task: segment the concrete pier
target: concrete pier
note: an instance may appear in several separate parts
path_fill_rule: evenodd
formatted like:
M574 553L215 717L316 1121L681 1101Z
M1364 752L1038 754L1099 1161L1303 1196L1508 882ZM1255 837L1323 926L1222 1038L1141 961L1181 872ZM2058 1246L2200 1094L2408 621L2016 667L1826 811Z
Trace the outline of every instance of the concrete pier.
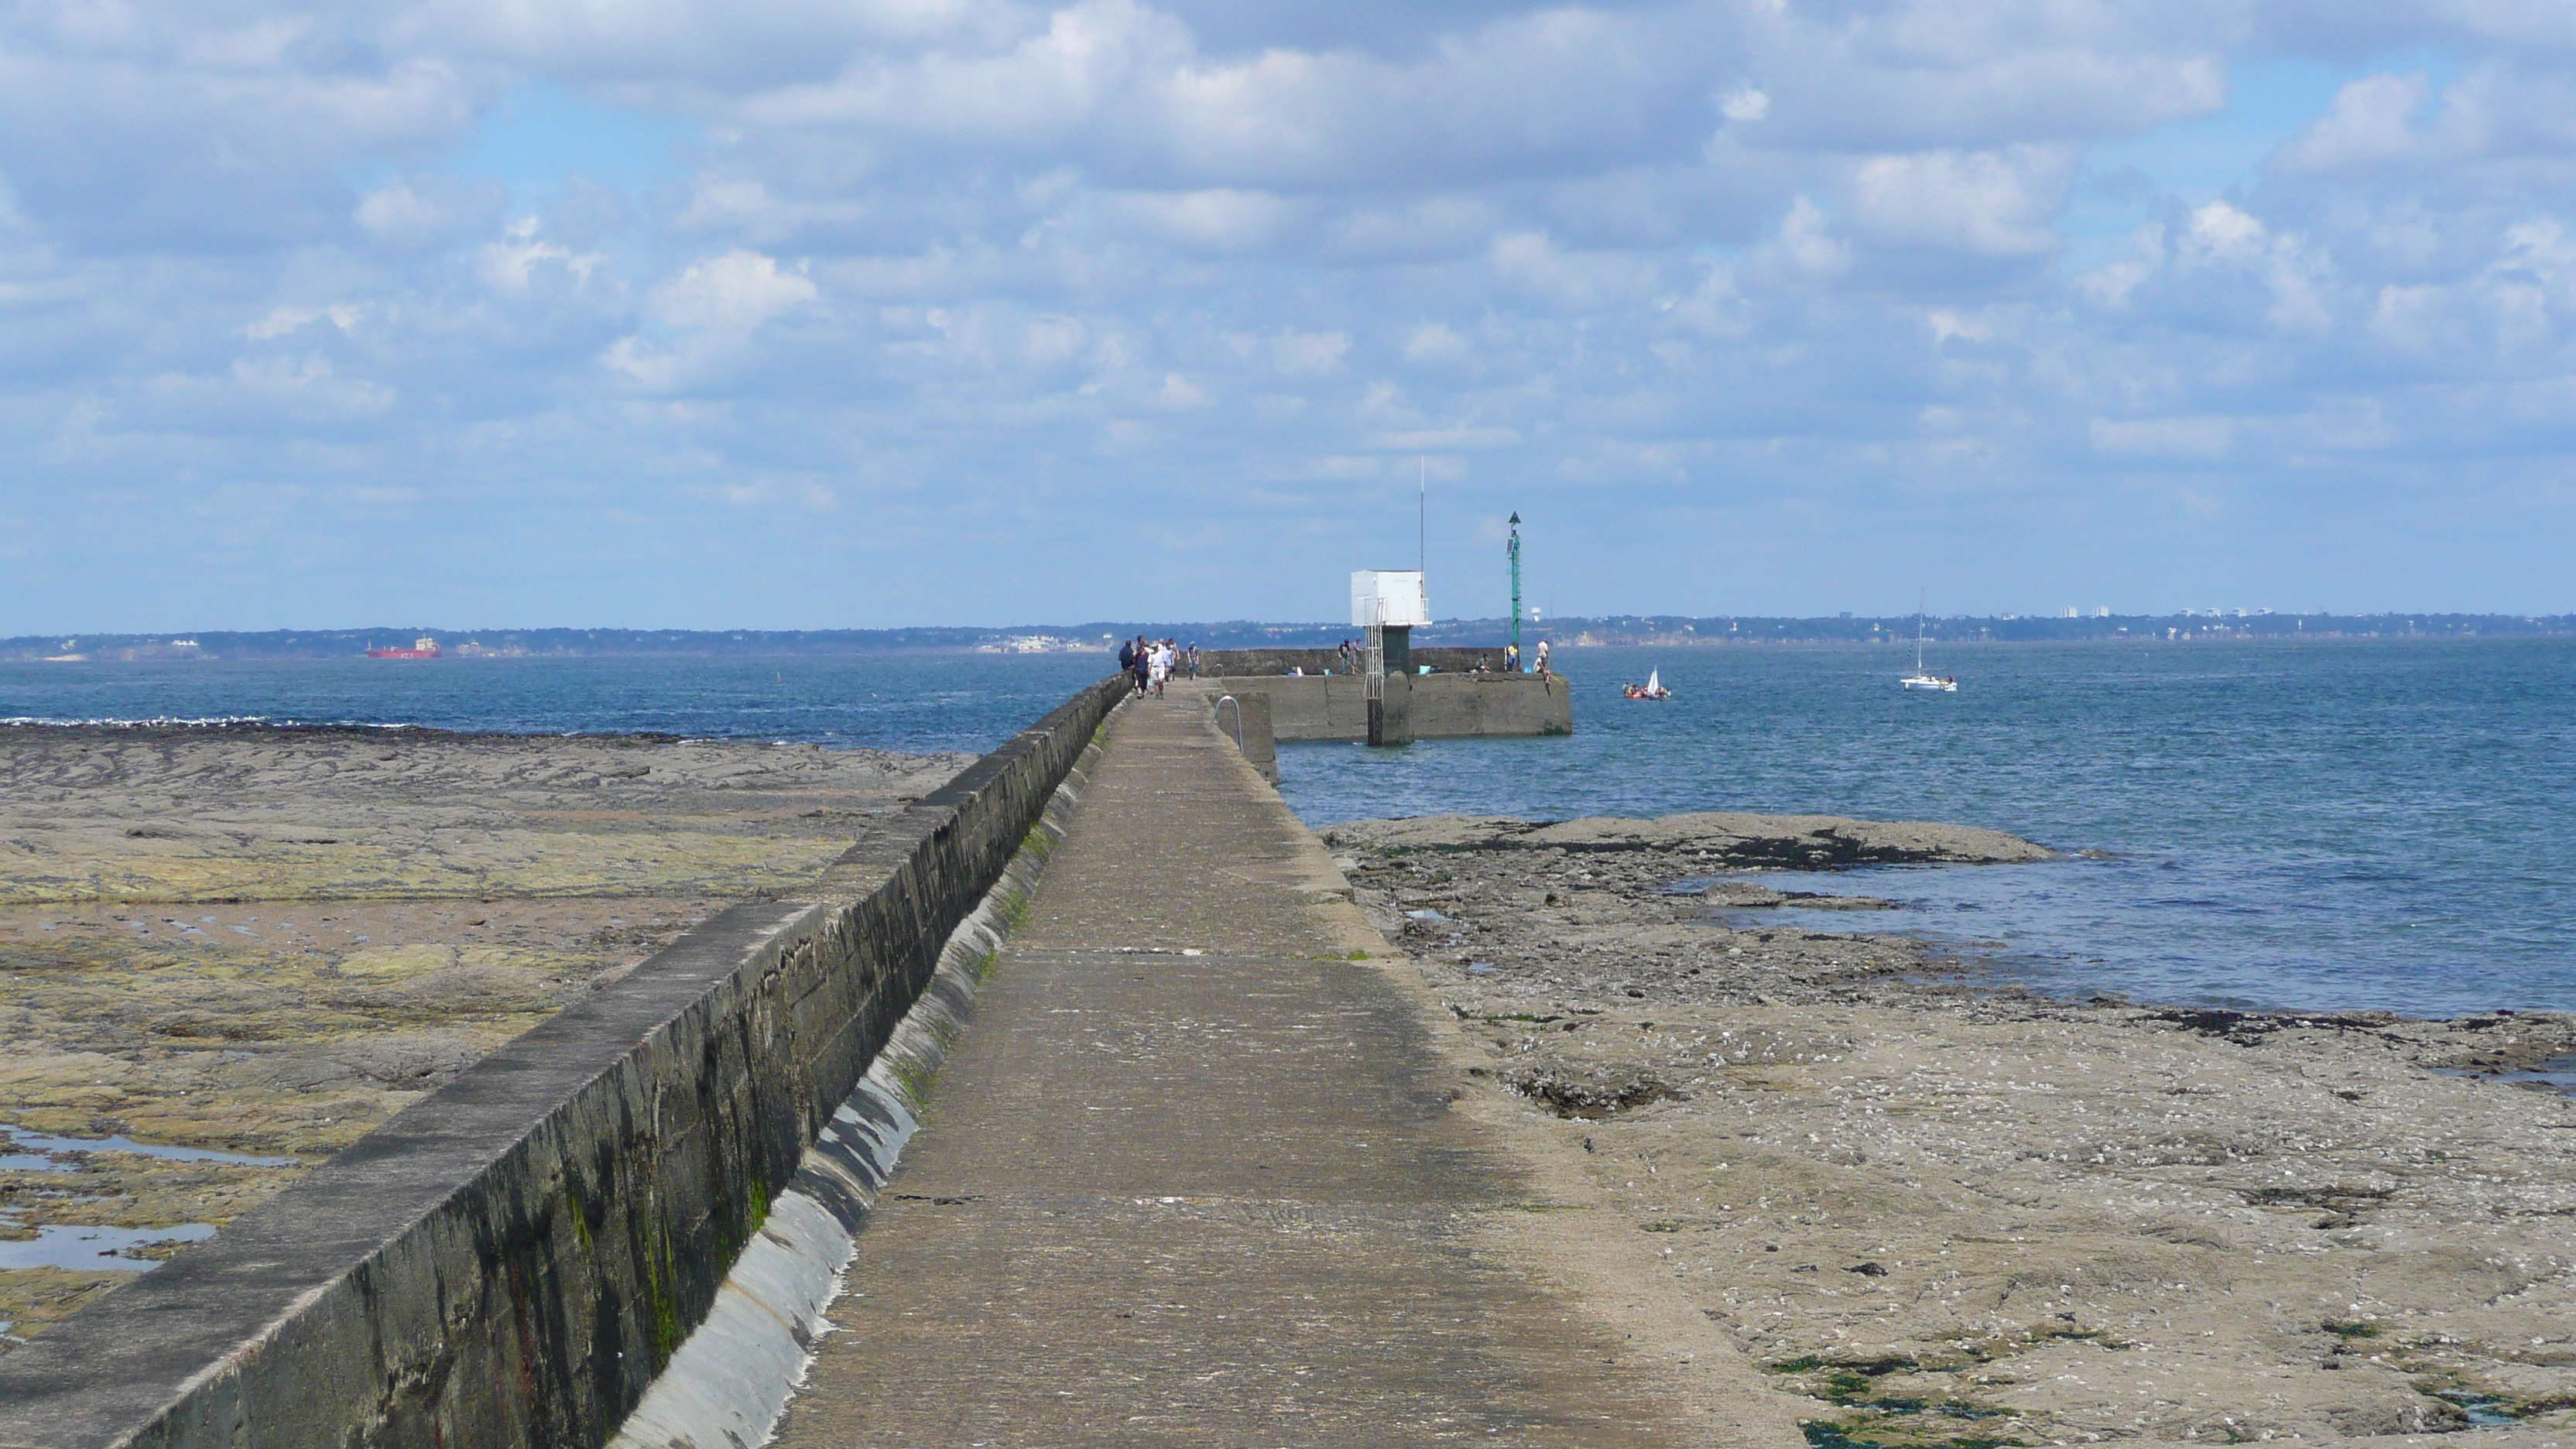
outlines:
M1530 1225L1571 1212L1564 1185L1535 1183L1479 1120L1452 1105L1466 1079L1382 938L1365 924L1323 848L1213 726L1206 701L1181 691L1122 708L1022 926L1002 952L902 1169L859 1237L858 1260L778 1442L793 1449L952 1445L1663 1445L1736 1439L1635 1354L1629 1333L1567 1281L1576 1271L1528 1252Z

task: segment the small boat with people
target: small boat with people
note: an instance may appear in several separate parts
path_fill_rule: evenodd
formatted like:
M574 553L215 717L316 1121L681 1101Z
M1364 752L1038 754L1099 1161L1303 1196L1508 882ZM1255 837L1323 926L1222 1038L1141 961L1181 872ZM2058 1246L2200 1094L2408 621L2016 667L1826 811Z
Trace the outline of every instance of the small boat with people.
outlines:
M1910 692L1931 692L1954 693L1958 690L1955 676L1938 676L1928 673L1923 660L1924 628L1924 611L1919 597L1917 621L1917 655L1914 672L1900 680L1901 688Z
M1642 686L1630 681L1623 688L1623 697L1628 699L1661 701L1671 698L1671 691L1660 684L1659 670L1650 670L1649 680Z

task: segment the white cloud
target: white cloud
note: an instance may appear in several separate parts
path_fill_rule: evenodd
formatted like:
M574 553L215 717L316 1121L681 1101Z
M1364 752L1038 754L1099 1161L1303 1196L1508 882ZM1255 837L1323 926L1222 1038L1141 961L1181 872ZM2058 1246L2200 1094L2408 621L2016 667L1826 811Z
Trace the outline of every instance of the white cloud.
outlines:
M525 217L511 223L500 238L486 244L478 251L476 273L488 288L507 294L525 294L542 279L560 275L576 287L587 280L603 258L595 254L577 254L563 245L538 239L541 224L536 217Z
M1806 195L1796 197L1777 230L1776 251L1797 270L1815 278L1830 278L1848 270L1852 262L1850 245L1832 235L1828 217Z
M1740 123L1758 122L1770 113L1771 99L1768 93L1756 87L1746 86L1724 96L1719 103L1721 114L1729 121Z
M351 331L364 313L365 308L344 304L316 307L276 307L260 319L241 329L243 335L256 340L269 340L288 335L315 321L326 319L341 332Z
M247 408L302 424L333 424L379 419L398 403L399 391L375 379L343 376L331 358L318 354L235 359L220 380L185 376L156 378L154 390L166 401L192 411Z
M2278 327L2315 332L2324 330L2330 323L2330 310L2324 292L2331 265L2298 235L2274 235L2261 221L2223 200L2195 209L2175 248L2176 263L2183 268L2260 275L2272 297L2266 315Z
M1754 325L1747 299L1738 284L1734 268L1725 265L1707 265L1699 284L1685 296L1670 300L1667 310L1674 320L1707 338L1730 340L1745 337Z
M1943 151L1872 158L1859 167L1852 186L1854 221L1876 241L1944 247L1991 256L2033 255L2053 250L2058 240L2050 224L2073 170L2073 153L2062 147L2016 147L2005 153Z
M406 242L421 238L434 237L447 230L456 220L452 207L424 195L407 181L397 181L362 195L354 219L369 234L381 238Z
M1295 201L1265 192L1222 188L1179 193L1131 193L1110 198L1113 209L1132 225L1154 237L1190 249L1222 253L1252 250L1269 244L1296 219L1303 208Z
M1458 423L1449 425L1388 433L1378 439L1379 446L1396 451L1415 451L1441 449L1490 449L1511 447L1522 441L1519 430L1503 426Z
M1283 376L1314 378L1330 376L1342 370L1344 356L1350 348L1350 338L1341 332L1307 333L1292 329L1282 333L1270 346L1274 365Z
M1569 251L1559 247L1553 237L1543 232L1525 232L1498 237L1491 247L1491 264L1496 277L1531 299L1561 310L1576 311L1636 304L1651 295L1663 280L1661 265L1624 251Z
M1334 253L1351 259L1378 260L1455 257L1482 250L1499 222L1495 207L1478 197L1436 196L1396 208L1369 206L1339 218L1331 227Z
M865 220L867 208L848 200L787 200L775 195L765 180L753 177L702 174L693 180L689 201L675 220L680 229L696 232L732 232L758 243L773 244L818 229L848 228Z
M691 264L651 293L650 311L656 320L670 327L742 334L777 316L815 301L819 290L807 276L781 269L774 258L740 249Z
M2205 264L2222 262L2241 263L2259 259L2267 249L2267 232L2262 222L2226 201L2217 201L2193 210L2179 249L2187 260Z
M2093 448L2103 453L2146 458L2207 461L2225 457L2234 442L2235 426L2232 420L2224 417L2182 417L2132 420L2093 419L2088 430Z
M2423 76L2374 75L2344 84L2326 115L2303 129L2280 149L2277 163L2298 171L2328 173L2419 157L2425 151L2425 139L2414 129L2413 122L2429 91Z
M696 262L651 290L645 310L659 333L636 333L616 340L601 356L610 369L649 391L675 391L708 386L751 354L754 333L766 322L815 303L820 291L805 274L781 269L772 257L740 249Z
M1466 361L1472 354L1472 348L1464 338L1443 323L1431 322L1416 328L1407 339L1401 353L1410 363L1451 364Z
M1027 324L1020 356L1025 361L1042 367L1075 358L1081 351L1086 339L1086 329L1079 319L1058 316L1031 319Z

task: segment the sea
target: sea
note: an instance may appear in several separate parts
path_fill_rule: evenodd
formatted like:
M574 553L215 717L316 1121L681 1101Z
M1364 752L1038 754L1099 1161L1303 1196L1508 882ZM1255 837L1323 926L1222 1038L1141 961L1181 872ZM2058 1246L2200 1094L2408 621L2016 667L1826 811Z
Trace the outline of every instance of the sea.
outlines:
M2064 851L2057 862L2007 867L1865 868L1842 873L1831 888L1900 903L1868 927L1921 936L1983 975L2058 995L2261 1009L2384 1009L2432 1017L2506 1009L2576 1010L2576 639L2380 640L1954 645L1930 663L1961 681L1955 695L1901 692L1911 650L1871 645L1562 649L1556 658L1575 689L1576 734L1568 738L1281 747L1282 794L1308 823L1450 811L1546 819L1727 809L1945 821L2005 829ZM252 720L529 733L652 732L934 752L989 750L1109 667L1089 655L914 654L790 659L577 658L0 664L0 717L28 720ZM1619 686L1653 670L1674 695L1660 703L1623 700ZM1855 918L1839 913L1800 923L1850 931Z

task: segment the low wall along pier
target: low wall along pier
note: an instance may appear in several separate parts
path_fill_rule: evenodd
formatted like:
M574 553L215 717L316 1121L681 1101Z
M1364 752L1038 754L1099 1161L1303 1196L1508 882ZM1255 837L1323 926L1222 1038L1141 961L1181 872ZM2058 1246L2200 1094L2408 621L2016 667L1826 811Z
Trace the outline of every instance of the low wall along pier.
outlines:
M1437 671L1388 674L1378 743L1395 744L1415 740L1570 735L1573 730L1571 687L1565 677L1501 672L1502 650L1420 646L1409 651L1409 663ZM1367 741L1371 738L1366 682L1335 649L1210 650L1201 656L1201 680L1211 702L1222 694L1263 698L1276 741ZM1263 764L1265 774L1276 780L1275 767Z
M1383 725L1386 744L1417 740L1571 735L1573 728L1571 685L1563 675L1465 674L1387 675ZM1366 679L1357 675L1238 676L1177 682L1200 691L1212 702L1227 694L1242 700L1259 699L1273 738L1278 741L1366 741L1369 737ZM1261 747L1247 742L1247 755L1262 763Z
M1272 649L1212 650L1201 652L1201 675L1221 677L1288 675L1299 670L1310 676L1332 671L1338 674L1351 672L1355 666L1334 649ZM1411 665L1428 666L1443 673L1468 673L1482 667L1488 671L1502 671L1506 658L1502 647L1482 648L1415 645L1408 650Z
M799 1168L932 983L950 938L1004 873L1127 685L1114 678L1093 686L850 849L803 899L748 902L709 920L620 980L517 1039L201 1245L0 1360L0 1445L15 1449L307 1445L599 1446L605 1444L714 1304L728 1272L790 1184L812 1189Z

